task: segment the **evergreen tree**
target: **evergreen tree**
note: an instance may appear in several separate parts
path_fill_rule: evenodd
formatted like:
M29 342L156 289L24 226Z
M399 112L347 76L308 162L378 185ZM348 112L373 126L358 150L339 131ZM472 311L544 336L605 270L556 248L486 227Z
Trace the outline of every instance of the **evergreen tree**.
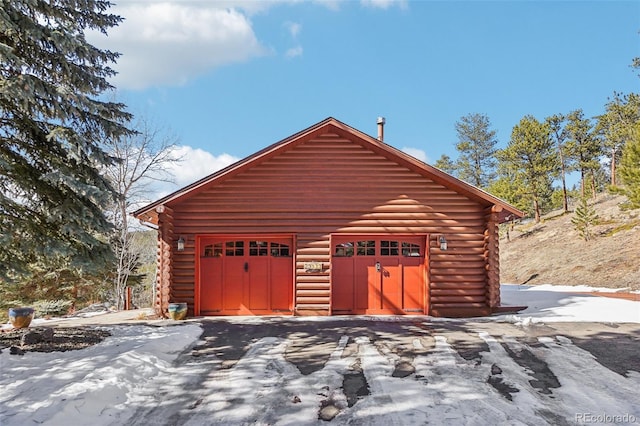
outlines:
M606 104L606 112L597 118L596 130L603 140L604 148L610 152L610 184L614 186L617 184L616 180L617 174L616 167L619 160L619 155L626 143L631 137L635 124L640 122L640 95L632 93L627 95L623 95L619 93L614 93L613 99Z
M490 129L490 123L489 119L486 115L475 113L462 117L460 121L455 124L455 128L458 136L458 142L455 147L460 153L456 166L457 171L460 178L480 188L487 188L488 184L497 176L495 171L496 165L495 155L497 142L496 135L496 131Z
M525 191L525 187L521 181L519 181L519 173L504 173L500 172L500 177L494 180L488 187L488 192L498 197L507 201L515 207L529 215L531 209L531 202Z
M565 118L562 114L557 114L546 118L546 121L549 125L551 134L555 141L557 147L558 159L560 168L560 172L562 196L562 204L564 213L568 213L568 196L566 184L566 173L571 170L571 158L568 154L566 145L567 133L565 126Z
M623 150L619 170L621 180L624 186L620 187L612 187L613 191L625 195L628 200L622 207L632 209L640 208L640 123L637 123L631 133L629 138L626 143Z
M596 136L590 119L584 118L583 110L579 109L568 114L566 128L569 139L567 143L568 152L575 161L581 176L581 197L585 196L586 181L589 177L593 198L596 194L596 176L601 166L598 158L603 154L601 140Z
M540 122L531 116L526 116L513 128L510 142L506 148L497 152L497 156L503 176L510 178L513 185L518 186L509 190L521 195L531 203L532 203L535 221L539 223L543 204L551 199L553 178L558 172L558 160L553 141L550 135L550 128L547 122Z
M452 175L456 175L456 165L447 154L442 154L440 158L435 162L434 166L438 168L443 171Z
M593 237L592 227L598 223L598 216L594 208L588 205L586 197L582 197L580 203L575 210L575 216L570 220L583 240L588 241Z
M113 189L99 171L113 161L100 146L102 141L131 133L125 126L130 117L123 104L99 100L101 95L113 87L105 80L115 73L109 66L119 54L91 46L85 39L85 30L106 31L120 22L122 18L106 12L111 3L101 0L0 0L0 246L0 279L14 280L33 263L65 264L81 271L93 271L114 259L106 235L111 227L102 210L112 196Z
M638 71L638 75L640 78L640 57L637 57L633 58L631 66L637 73Z

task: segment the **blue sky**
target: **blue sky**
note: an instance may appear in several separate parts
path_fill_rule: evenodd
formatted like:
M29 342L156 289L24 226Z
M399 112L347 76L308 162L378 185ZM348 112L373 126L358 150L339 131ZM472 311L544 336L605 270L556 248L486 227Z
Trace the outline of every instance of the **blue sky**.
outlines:
M112 82L118 87L117 97L129 105L131 111L170 129L178 138L186 164L181 165L177 185L183 185L331 116L374 136L377 116L386 116L385 141L431 164L443 154L457 157L455 122L468 113L486 113L497 133L500 147L507 145L513 126L528 113L542 120L549 115L582 108L588 117L600 114L613 91L628 93L640 90L640 77L629 67L633 57L640 56L640 1L564 1L368 1L132 1L122 0L111 10L127 19L106 38L92 35L92 43L123 53L115 69L120 73Z

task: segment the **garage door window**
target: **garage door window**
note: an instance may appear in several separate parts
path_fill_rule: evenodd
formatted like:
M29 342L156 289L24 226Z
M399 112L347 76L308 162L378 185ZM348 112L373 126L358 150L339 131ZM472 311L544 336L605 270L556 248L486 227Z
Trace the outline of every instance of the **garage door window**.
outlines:
M248 252L249 256L291 257L291 252L290 245L286 244L264 241L257 241L248 241ZM231 257L242 257L245 253L245 245L246 241L227 241L218 243L204 245L202 253L202 257L220 257L224 255Z
M270 252L272 257L291 257L289 245L278 243L273 243L273 241L270 245Z
M225 256L244 256L244 241L227 241L225 244Z
M357 251L357 255L360 256L375 256L376 245L374 240L368 240L366 241L359 241L356 243Z
M334 255L337 257L352 257L354 254L353 243L349 242L345 243L343 243L335 245Z
M364 241L351 242L336 244L334 247L334 256L337 257L370 256L376 256L376 240L362 240Z
M382 240L381 243L381 251L380 255L383 256L398 256L399 254L399 245L398 241L394 241Z
M215 243L217 244L213 244L205 245L204 248L203 256L206 257L218 257L222 256L223 251L223 247L222 243Z
M269 253L268 242L264 241L249 241L249 255L252 256L267 256Z
M420 249L420 245L406 242L402 242L402 255L406 257L417 257L421 256Z
M421 256L420 249L420 245L412 243L399 241L390 241L384 240L380 242L381 249L380 256L397 256L401 255L407 257L417 257Z

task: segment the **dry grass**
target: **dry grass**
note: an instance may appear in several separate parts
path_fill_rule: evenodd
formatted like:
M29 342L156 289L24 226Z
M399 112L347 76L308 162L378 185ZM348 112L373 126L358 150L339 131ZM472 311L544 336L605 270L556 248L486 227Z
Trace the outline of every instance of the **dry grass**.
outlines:
M593 229L594 238L589 241L582 240L571 223L572 213L566 214L556 211L546 215L539 224L529 223L517 225L510 233L510 242L504 233L501 237L500 255L501 269L501 279L503 283L586 285L611 288L626 288L640 291L640 210L623 211L618 208L624 197L601 194L593 205L600 219Z

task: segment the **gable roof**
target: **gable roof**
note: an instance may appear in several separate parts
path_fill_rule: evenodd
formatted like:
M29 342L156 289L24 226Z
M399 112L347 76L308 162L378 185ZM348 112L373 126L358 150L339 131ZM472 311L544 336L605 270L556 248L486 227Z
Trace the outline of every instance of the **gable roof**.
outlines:
M432 180L488 207L494 206L499 215L499 221L503 222L514 216L518 218L523 217L524 213L502 200L439 169L423 162L399 150L332 117L324 120L267 147L239 161L213 173L133 212L133 216L145 222L157 224L157 206L171 205L198 192L202 188L218 180L225 179L305 142L327 133L332 133L344 138L358 141L369 149L390 159Z

